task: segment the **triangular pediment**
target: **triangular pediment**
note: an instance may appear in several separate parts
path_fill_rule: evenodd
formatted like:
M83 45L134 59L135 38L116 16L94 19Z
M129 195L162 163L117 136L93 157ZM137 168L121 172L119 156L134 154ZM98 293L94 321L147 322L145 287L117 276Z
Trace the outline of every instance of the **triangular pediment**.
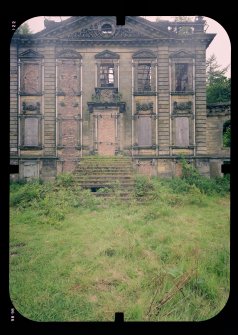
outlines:
M140 39L149 40L160 37L164 38L170 36L169 32L162 31L152 22L138 17L126 16L125 25L116 25L116 16L75 16L52 26L34 35L38 38L44 38L42 37L65 39L75 41L75 40L82 41L98 40L103 41L111 41L138 40Z
M96 55L95 56L96 59L118 59L121 57L116 53L108 50L104 50L106 51L101 52Z
M79 54L81 53L79 53L74 50L69 49L68 50L64 50L60 51L57 55L57 58L68 58L73 59L71 58L80 59L83 57Z
M19 58L43 58L43 56L39 53L33 50L29 49L30 50L27 50L19 54Z
M176 52L175 52L170 55L169 57L172 58L194 58L195 56L194 54L183 50L181 50Z
M149 50L141 50L136 52L135 52L132 57L134 58L132 59L142 59L140 58L152 59L156 58L156 55L154 54L155 53Z

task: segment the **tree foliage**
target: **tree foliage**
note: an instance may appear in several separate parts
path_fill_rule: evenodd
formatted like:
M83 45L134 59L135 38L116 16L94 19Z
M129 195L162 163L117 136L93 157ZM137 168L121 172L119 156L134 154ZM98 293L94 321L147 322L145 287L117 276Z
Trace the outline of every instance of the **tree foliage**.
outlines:
M24 23L21 25L20 26L16 31L16 34L23 35L28 35L32 34L32 32L30 28L29 27L28 23Z
M227 102L229 102L231 98L231 82L230 78L226 78L224 75L223 77L215 79L212 83L207 85L207 103Z
M225 76L229 66L222 68L221 65L218 65L216 57L213 53L208 59L206 62L206 66L207 92L207 103L227 102L230 101L231 97L231 80Z
M206 71L207 83L210 84L211 84L216 81L216 80L224 77L229 67L229 65L223 68L220 67L222 66L218 64L217 61L215 54L213 54L207 59L206 64Z

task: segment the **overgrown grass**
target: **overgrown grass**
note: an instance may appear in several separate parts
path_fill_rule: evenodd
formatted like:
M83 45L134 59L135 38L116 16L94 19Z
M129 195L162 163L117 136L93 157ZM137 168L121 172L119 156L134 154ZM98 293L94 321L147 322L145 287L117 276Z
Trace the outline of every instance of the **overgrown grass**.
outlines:
M10 293L13 304L21 314L30 319L40 321L99 321L114 320L115 311L124 311L125 321L196 321L209 319L218 313L226 303L229 293L229 193L217 187L215 192L205 191L204 184L184 179L161 180L154 178L138 177L136 182L135 197L126 202L115 199L105 201L96 197L88 191L80 189L74 182L71 175L62 175L55 182L47 183L10 184ZM228 185L228 180L223 180L218 183ZM207 183L217 182L209 179Z

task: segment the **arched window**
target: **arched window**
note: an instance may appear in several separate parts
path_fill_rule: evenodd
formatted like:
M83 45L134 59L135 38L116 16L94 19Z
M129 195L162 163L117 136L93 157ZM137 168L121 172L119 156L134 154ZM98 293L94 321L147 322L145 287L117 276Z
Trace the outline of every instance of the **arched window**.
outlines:
M223 125L223 146L226 147L230 147L231 139L231 125L230 120L227 120Z

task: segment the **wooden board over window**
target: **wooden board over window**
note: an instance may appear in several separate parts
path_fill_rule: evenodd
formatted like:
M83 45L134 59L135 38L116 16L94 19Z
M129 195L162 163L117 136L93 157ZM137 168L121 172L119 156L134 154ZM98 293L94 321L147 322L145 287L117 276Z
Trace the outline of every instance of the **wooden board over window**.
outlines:
M39 132L38 128L39 124L39 120L36 118L26 118L25 120L24 139L24 145L27 146L38 146L39 144Z
M138 120L138 145L141 146L151 146L152 144L152 135L151 118L148 116L140 116Z
M189 146L189 119L186 117L177 117L176 120L176 145L182 147Z

